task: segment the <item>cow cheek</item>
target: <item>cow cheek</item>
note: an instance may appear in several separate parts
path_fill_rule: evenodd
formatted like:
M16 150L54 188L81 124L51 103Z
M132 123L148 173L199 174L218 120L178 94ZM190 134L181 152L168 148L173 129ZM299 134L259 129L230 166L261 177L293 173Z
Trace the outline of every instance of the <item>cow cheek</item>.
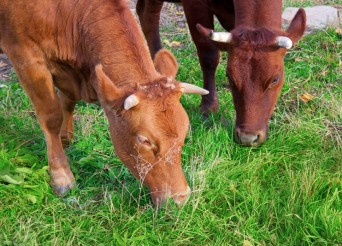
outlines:
M133 165L134 167L134 159L132 155L134 152L134 146L132 136L130 133L131 131L128 126L128 124L121 124L118 122L114 122L110 120L109 121L110 125L109 129L112 141L114 148L116 154L119 158L133 173L135 176Z
M269 109L267 120L271 117L275 109L276 102L277 102L279 95L284 83L282 80L280 84L279 82L279 85L269 92L267 105L271 105Z

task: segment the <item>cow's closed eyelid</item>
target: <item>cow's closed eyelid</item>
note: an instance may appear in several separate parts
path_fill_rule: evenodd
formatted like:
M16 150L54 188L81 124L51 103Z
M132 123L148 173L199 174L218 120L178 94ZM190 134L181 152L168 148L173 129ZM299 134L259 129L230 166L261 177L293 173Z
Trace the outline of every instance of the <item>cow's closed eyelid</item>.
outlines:
M228 81L230 85L234 85L234 81L231 76L228 72L226 72L226 76L228 79Z
M274 84L278 83L280 79L280 75L278 75L272 80L272 84Z
M278 84L278 83L280 80L281 79L281 75L277 75L275 76L271 79L269 84L268 87L270 89L277 84Z
M159 151L159 149L158 144L157 144L150 140L151 139L141 134L137 134L137 143L138 141L139 145L146 146L144 147L148 149L146 150L152 150L156 155Z
M137 141L141 144L143 144L147 146L151 146L153 145L149 139L143 135L139 134L137 134Z
M231 80L231 77L229 73L227 71L226 73L226 78L227 76L228 80Z

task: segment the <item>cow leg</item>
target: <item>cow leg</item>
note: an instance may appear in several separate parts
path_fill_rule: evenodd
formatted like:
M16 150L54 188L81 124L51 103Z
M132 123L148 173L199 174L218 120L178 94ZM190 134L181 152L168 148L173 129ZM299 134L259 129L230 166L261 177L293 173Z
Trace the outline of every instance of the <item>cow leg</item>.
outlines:
M206 43L203 47L203 45L201 44L196 45L198 52L199 59L201 67L203 74L203 87L210 92L208 93L210 94L202 96L201 107L201 113L207 115L213 112L217 112L219 108L218 94L217 93L215 79L216 71L219 61L219 51L214 47L208 47Z
M17 63L14 58L12 60L22 85L32 102L41 128L45 136L47 147L49 170L51 178L51 185L55 193L60 196L65 195L69 189L75 185L74 176L70 169L67 158L63 150L60 133L63 120L63 115L59 99L55 92L53 83L52 76L47 68L43 59L35 59L33 54L29 54L25 57L31 58L28 60L22 57L17 60L22 61ZM21 64L18 66L15 64Z
M182 2L192 38L196 46L200 64L203 74L203 87L210 92L208 93L210 94L202 96L201 107L201 112L205 115L209 114L209 113L218 111L219 107L218 97L216 88L215 79L216 70L219 62L219 50L208 40L200 35L196 28L196 24L199 23L205 27L213 29L213 24L214 18L207 1L197 1L195 0L191 1L187 1L183 0Z
M159 31L159 27L160 13L163 5L163 1L155 0L138 0L137 2L136 9L144 35L145 35L152 58L154 58L154 56L162 47Z
M73 137L73 114L76 102L65 95L63 92L59 91L58 95L60 100L62 113L63 117L63 120L60 132L61 136L62 143L64 148L68 146L70 142Z

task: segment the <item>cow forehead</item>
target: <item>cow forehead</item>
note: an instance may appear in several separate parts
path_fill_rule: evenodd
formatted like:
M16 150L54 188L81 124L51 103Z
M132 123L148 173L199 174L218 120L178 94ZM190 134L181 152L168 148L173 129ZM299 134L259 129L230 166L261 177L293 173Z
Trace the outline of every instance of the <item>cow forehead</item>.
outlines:
M279 31L270 30L265 28L252 28L240 27L232 30L233 42L228 49L229 53L228 62L235 66L241 67L241 63L245 63L247 67L247 65L254 65L260 63L263 67L273 63L280 63L283 56L286 53L275 44L276 36L282 35ZM264 66L261 64L265 64Z
M243 27L241 28L237 28L235 29L231 32L233 37L234 45L235 47L239 47L252 50L261 49L269 47L274 46L276 38L279 34L271 30L264 28L249 28Z
M157 99L157 101L154 108L150 109L154 111L150 115L148 123L154 125L155 129L157 129L162 136L177 137L182 136L188 127L188 117L178 99L177 101L171 100L166 100Z
M149 132L157 138L168 137L174 137L183 136L187 130L189 119L179 100L179 95L169 94L164 97L156 96L143 98L139 104L135 107L125 112L128 116L129 121L133 132Z
M180 87L178 82L172 79L174 78L171 77L164 77L152 83L151 83L143 85L138 85L138 93L143 96L149 98L165 98L180 91Z
M241 73L250 73L254 72L263 73L269 73L274 71L272 70L279 70L283 65L283 55L284 53L280 50L250 50L246 51L245 49L235 48L233 52L228 56L227 70L233 76L237 76Z
M156 138L171 137L185 137L188 126L188 117L180 102L180 97L182 93L178 82L169 77L169 78L164 77L154 82L143 85L139 85L138 89L135 93L140 100L139 104L134 108L127 112L130 116L130 120L134 131L151 131Z
M246 52L242 50L238 51L236 49L233 55L229 55L227 67L227 72L238 90L246 90L255 94L257 91L262 92L273 79L282 74L284 69L283 58L281 52L277 51L270 52L268 51L254 51Z

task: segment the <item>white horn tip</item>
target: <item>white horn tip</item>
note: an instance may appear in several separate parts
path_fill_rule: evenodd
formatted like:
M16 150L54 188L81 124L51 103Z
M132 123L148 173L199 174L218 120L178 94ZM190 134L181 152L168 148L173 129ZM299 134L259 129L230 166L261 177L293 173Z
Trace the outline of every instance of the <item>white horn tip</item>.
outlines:
M198 87L198 86L186 83L181 83L181 92L184 93L192 94L205 95L209 94L209 91L200 87Z
M202 89L202 91L200 95L205 95L209 94L209 91L205 89Z
M211 39L214 41L228 43L232 40L232 34L228 32L216 32L212 31L211 34Z
M276 42L280 48L281 47L284 48L289 49L291 48L293 44L291 39L287 37L281 36L276 38Z
M129 96L125 99L124 104L124 109L127 110L128 110L134 107L139 104L139 100L137 96L133 94Z

